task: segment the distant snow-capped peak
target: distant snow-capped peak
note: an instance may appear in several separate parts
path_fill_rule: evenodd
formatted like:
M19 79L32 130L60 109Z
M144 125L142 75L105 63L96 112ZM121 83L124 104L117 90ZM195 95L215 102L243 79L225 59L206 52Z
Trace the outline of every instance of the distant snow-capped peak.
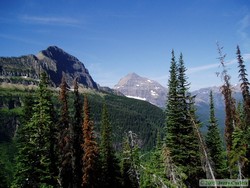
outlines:
M122 93L126 96L132 98L143 100L145 100L155 105L160 107L164 107L165 105L166 95L168 90L156 81L143 77L140 76L135 73L131 73L120 79L120 81L114 87L114 89Z

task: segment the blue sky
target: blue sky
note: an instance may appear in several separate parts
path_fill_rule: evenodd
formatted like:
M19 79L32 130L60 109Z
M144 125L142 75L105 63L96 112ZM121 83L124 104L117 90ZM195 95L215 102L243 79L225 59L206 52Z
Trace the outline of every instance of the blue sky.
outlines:
M56 45L81 60L89 71L95 81L101 85L112 87L124 76L129 73L134 72L140 75L160 82L163 86L167 86L172 49L174 49L177 61L182 51L187 70L188 80L191 84L191 90L216 85L221 85L222 81L214 73L222 70L219 65L216 41L220 41L220 45L224 47L223 51L227 54L225 62L230 62L228 68L232 78L232 85L238 81L236 58L236 45L239 45L247 68L250 72L250 0L244 0L127 0L11 0L1 0L0 5L0 56L18 56L28 54L35 54L51 45Z

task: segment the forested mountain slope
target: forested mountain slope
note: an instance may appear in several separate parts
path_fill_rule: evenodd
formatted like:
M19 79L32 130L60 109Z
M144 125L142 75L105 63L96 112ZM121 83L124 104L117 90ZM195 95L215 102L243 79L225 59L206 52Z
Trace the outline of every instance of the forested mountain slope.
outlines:
M106 93L102 93L96 92L92 90L86 90L90 105L91 109L91 116L94 121L97 133L100 129L101 113L102 107L105 100L110 116L111 123L113 128L113 136L115 140L116 146L119 147L119 143L122 141L122 137L129 131L135 132L139 137L141 141L141 146L146 149L152 148L154 144L156 136L158 130L161 130L164 125L164 115L163 111L159 108L147 102L128 98L111 94ZM22 115L23 98L29 93L34 93L34 90L22 89L6 88L0 87L0 119L1 117L0 126L0 142L9 141L14 137L17 126L20 125L20 118ZM53 98L56 106L58 106L58 91L55 90ZM69 102L71 107L73 105L73 101L72 97L69 97ZM84 92L81 96L82 100L83 98Z

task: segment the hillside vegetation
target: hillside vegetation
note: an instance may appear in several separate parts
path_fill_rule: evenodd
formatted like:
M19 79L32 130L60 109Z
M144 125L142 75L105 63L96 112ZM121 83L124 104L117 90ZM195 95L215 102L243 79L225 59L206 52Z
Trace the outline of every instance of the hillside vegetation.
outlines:
M164 125L164 115L163 111L159 108L155 106L150 104L150 103L121 96L114 95L106 93L101 93L91 90L86 90L89 100L91 112L91 117L94 121L96 126L97 132L100 130L100 126L102 106L105 101L107 103L107 107L110 113L111 124L114 131L113 135L118 147L119 143L121 143L123 135L128 131L132 131L139 135L141 141L141 145L144 149L148 149L152 148L155 144L155 140L157 131L162 129ZM2 142L11 141L14 136L16 130L16 126L20 124L20 119L22 115L23 99L29 94L35 92L35 89L30 89L23 86L23 88L11 87L13 88L0 87L0 111L1 115L0 128L0 141ZM53 100L58 107L58 91L54 90L53 95ZM72 93L70 93L69 100L69 106L73 105ZM84 93L81 93L82 102Z

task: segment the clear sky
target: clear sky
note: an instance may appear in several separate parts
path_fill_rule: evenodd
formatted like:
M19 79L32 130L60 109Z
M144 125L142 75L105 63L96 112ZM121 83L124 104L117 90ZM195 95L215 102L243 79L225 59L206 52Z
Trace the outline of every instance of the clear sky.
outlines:
M231 75L233 84L237 82L237 65L235 61L236 44L240 46L249 75L250 73L250 0L0 0L0 56L17 56L29 54L35 54L51 45L58 46L82 61L96 82L103 86L113 87L122 77L129 73L134 72L140 75L160 82L163 86L167 86L172 49L174 49L177 61L182 51L187 70L188 80L191 84L191 90L216 85L221 85L222 81L214 73L222 70L219 65L216 41L220 42L226 55L226 61L231 63L228 67Z

